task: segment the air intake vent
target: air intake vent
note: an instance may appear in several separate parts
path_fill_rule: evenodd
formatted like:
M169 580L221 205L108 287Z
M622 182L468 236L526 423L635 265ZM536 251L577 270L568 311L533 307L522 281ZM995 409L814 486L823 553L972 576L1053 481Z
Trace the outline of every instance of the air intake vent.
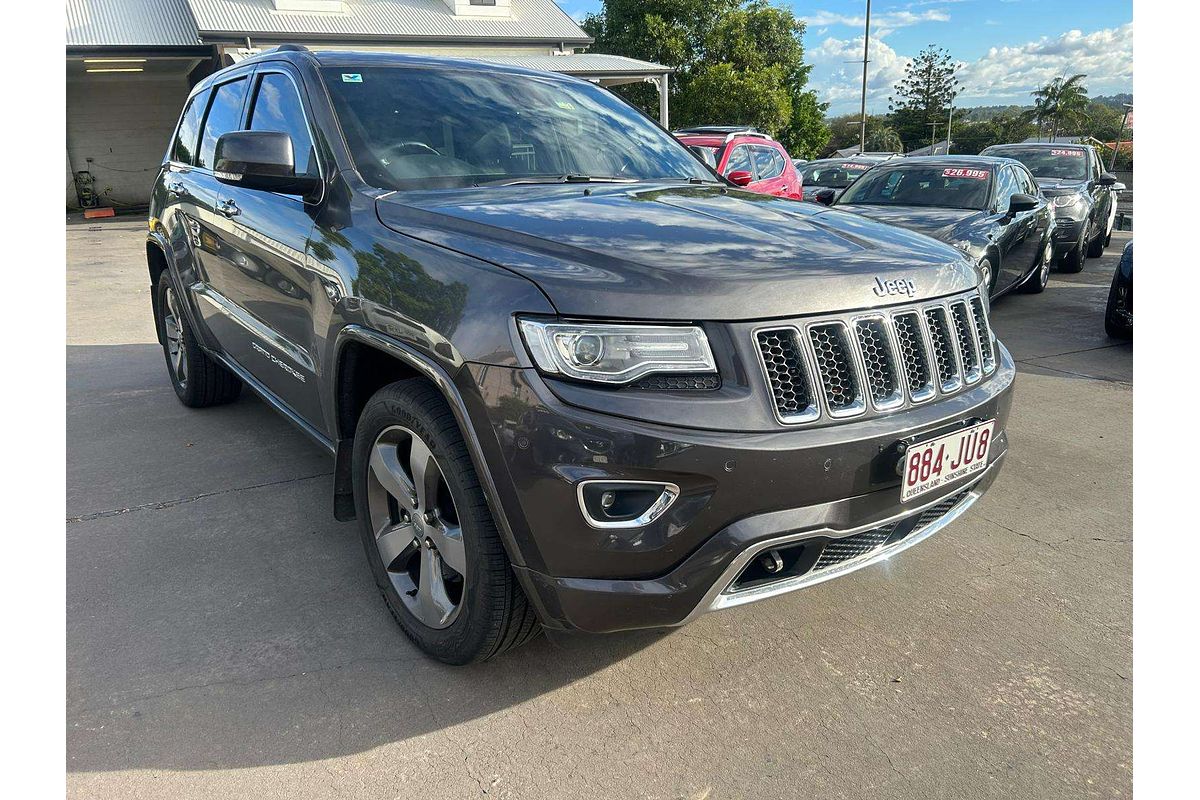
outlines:
M783 422L803 422L819 416L807 371L797 329L790 327L758 331L756 338L777 413Z
M902 403L904 398L903 389L896 365L897 359L890 343L886 323L883 317L859 319L855 323L855 330L863 360L871 400L876 409L885 410L897 407Z
M865 409L865 405L857 368L852 353L845 324L839 322L814 325L809 328L809 335L815 358L815 365L821 381L827 406L832 417L856 415Z
M925 314L930 336L937 373L943 394L961 388L962 381L954 344L945 309L939 306L926 309Z

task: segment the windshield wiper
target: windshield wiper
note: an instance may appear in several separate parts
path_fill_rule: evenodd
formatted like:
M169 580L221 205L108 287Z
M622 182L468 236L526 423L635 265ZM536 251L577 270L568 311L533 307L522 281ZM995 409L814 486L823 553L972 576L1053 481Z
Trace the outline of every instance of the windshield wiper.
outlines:
M635 183L639 180L635 178L626 178L615 176L595 176L571 173L554 176L535 176L511 179L500 179L492 181L476 182L475 187L524 185L531 184L591 183Z

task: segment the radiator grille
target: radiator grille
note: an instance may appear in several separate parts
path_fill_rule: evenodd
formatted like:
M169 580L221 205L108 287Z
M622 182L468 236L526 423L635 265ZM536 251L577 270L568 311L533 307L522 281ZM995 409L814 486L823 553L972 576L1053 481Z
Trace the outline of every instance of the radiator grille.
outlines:
M755 331L756 343L779 419L785 423L807 422L825 415L835 418L855 417L868 411L888 411L958 391L997 370L997 356L985 306L977 292L943 301L830 320L791 324Z

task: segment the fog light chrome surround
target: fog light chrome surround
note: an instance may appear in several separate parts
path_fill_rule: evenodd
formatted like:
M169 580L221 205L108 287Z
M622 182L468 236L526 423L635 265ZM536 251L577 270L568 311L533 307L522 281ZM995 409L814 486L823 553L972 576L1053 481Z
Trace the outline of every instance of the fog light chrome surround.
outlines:
M664 481L647 481L595 479L580 482L577 486L577 498L580 511L588 526L599 529L627 529L643 527L652 523L662 517L680 495L679 485ZM589 510L585 497L587 487L600 484L616 492L620 492L623 488L644 490L648 487L656 487L661 490L657 497L636 517L631 519L607 520L596 519Z

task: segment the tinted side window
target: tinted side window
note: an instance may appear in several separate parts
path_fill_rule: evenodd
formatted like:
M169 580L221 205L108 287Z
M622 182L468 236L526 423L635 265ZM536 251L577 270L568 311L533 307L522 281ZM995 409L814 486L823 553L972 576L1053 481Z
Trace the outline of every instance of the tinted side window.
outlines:
M204 91L194 96L188 103L182 116L178 132L173 144L170 159L177 162L190 165L194 163L197 137L201 118L208 98L208 92Z
M196 165L212 169L217 139L223 134L240 128L242 106L248 82L245 77L221 85L214 91L211 103L205 121Z
M1016 171L1022 191L1034 197L1039 197L1040 191L1036 182L1027 170L1023 169L1016 169Z
M740 170L753 173L753 165L752 165L748 147L744 146L737 146L730 155L725 168L725 174Z
M318 170L315 152L301 101L290 78L282 73L267 73L260 78L251 114L249 129L257 131L274 131L288 133L292 140L296 175L317 176Z
M1011 167L1005 167L999 174L997 197L999 207L1003 210L1007 209L1011 196L1017 193L1021 190Z
M783 164L782 159L772 147L754 147L754 158L760 180L775 178L783 173Z

